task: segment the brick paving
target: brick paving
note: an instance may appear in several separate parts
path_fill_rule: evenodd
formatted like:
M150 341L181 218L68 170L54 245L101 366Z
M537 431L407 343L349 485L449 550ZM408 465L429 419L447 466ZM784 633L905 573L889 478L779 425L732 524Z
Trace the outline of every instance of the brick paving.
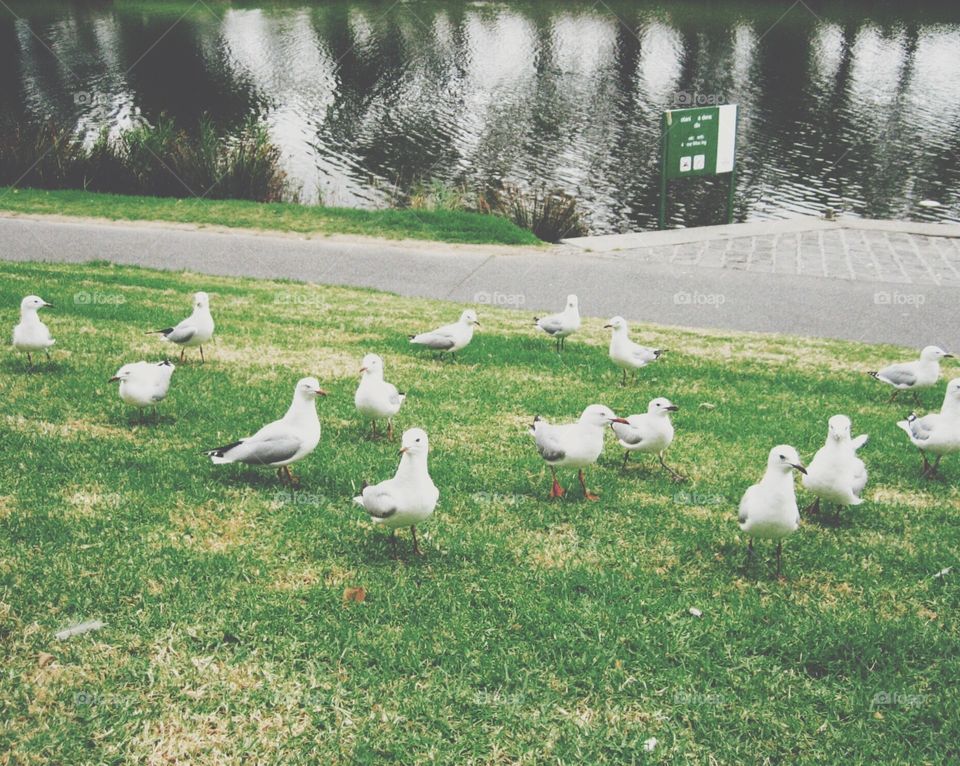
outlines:
M819 230L755 236L717 238L706 241L621 249L607 253L608 257L629 259L647 263L671 264L752 272L898 284L949 286L960 286L960 237L930 236L911 233L844 228L832 230Z

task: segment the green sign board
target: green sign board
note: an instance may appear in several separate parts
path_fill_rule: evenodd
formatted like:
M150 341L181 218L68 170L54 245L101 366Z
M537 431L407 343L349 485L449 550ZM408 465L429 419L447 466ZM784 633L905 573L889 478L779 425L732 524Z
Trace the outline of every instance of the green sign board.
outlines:
M728 207L728 217L732 222L732 202L733 198L737 124L737 105L723 105L710 107L667 110L663 115L660 227L665 228L666 187L667 180L709 175L730 174L730 195Z

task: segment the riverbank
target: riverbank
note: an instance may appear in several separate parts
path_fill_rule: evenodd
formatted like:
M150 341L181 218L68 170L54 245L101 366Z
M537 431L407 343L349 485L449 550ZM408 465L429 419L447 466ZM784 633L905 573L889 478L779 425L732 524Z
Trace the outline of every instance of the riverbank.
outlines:
M222 226L233 228L288 232L311 235L349 234L396 240L411 239L470 244L540 245L539 239L503 217L460 211L394 210L368 210L283 203L260 203L237 200L182 199L108 194L68 190L53 191L0 187L0 211L29 214L50 214L121 221L151 221Z

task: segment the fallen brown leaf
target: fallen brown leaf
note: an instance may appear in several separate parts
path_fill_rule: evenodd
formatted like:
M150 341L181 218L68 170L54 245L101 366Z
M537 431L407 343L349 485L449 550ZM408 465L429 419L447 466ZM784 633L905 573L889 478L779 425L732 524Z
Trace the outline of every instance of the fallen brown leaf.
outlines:
M345 587L343 594L344 604L352 601L359 603L364 601L366 597L366 590L362 587Z

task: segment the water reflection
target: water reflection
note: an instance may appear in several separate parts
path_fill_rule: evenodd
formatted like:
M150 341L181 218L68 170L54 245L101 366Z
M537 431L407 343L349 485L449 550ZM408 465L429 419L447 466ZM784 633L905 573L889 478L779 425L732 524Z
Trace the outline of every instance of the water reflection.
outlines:
M729 101L741 104L740 165L737 214L741 219L821 212L828 206L871 217L904 216L960 220L960 79L953 74L960 49L960 23L955 12L900 11L906 18L895 22L859 12L819 19L799 8L774 24L783 10L761 2L753 13L717 10L715 4L627 5L427 3L215 6L152 12L105 5L14 4L16 15L0 8L0 105L5 113L63 120L89 135L167 114L189 127L206 111L228 128L253 115L265 119L306 199L353 205L384 205L393 190L421 177L479 186L503 179L561 187L580 198L595 232L651 227L656 217L659 119L664 107ZM671 220L688 225L717 222L723 214L724 183L675 185ZM916 208L920 198L938 199L944 206L930 211Z

